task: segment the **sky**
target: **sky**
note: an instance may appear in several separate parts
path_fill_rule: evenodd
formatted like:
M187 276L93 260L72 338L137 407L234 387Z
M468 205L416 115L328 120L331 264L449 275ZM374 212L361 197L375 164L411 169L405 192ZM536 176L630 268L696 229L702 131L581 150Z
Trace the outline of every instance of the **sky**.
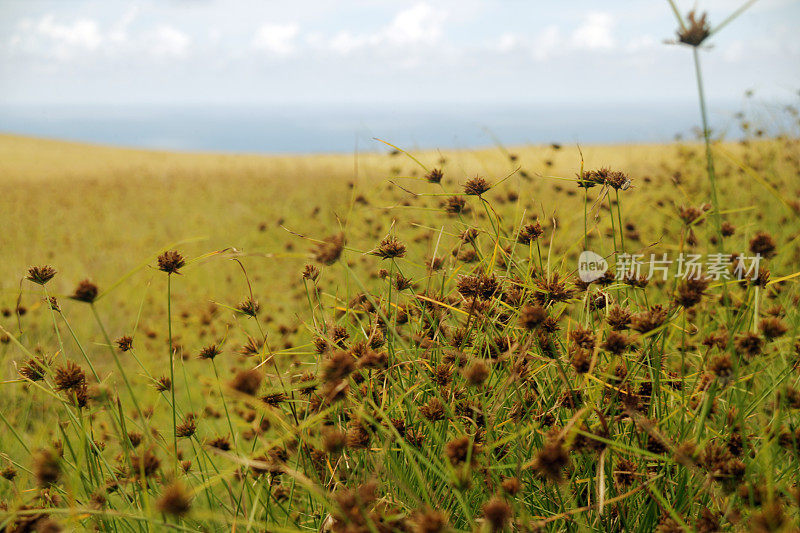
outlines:
M295 1L247 0L0 0L0 105L262 105L436 103L620 104L630 102L692 102L696 97L690 49L664 43L675 36L676 20L666 0L423 0L419 1L317 0ZM712 39L701 55L710 101L738 101L749 88L764 100L795 101L800 87L800 0L761 0ZM707 10L713 27L741 5L740 0L678 0L680 11Z

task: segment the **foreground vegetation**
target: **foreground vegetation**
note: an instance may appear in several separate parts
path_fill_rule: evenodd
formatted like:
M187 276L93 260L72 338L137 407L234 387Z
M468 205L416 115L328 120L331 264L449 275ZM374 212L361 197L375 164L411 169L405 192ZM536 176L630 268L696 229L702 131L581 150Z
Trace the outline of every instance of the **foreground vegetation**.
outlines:
M144 153L4 137L6 255L3 291L2 475L3 527L14 532L46 526L108 530L204 529L369 531L521 528L661 530L776 529L797 521L800 388L796 272L798 268L798 142L787 139L715 145L727 253L762 253L764 269L739 282L615 279L610 274L589 285L576 278L578 253L590 248L613 261L623 253L713 252L720 243L710 217L702 147L694 145L583 148L584 174L578 149L554 146L470 153L373 155L353 157L275 158ZM57 168L41 162L48 155L78 162ZM600 170L608 164L631 180ZM282 176L294 171L291 190Z

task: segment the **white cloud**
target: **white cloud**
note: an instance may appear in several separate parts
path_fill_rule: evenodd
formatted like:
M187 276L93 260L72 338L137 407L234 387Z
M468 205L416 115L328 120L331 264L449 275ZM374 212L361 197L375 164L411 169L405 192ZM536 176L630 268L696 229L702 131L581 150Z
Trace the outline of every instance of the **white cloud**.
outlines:
M252 42L253 45L256 49L283 56L291 54L295 49L295 40L299 33L299 27L295 24L282 25L274 24L264 24L257 30Z
M537 32L533 38L512 33L506 33L501 35L489 48L503 54L513 54L521 51L526 52L536 60L541 61L547 60L555 54L559 49L564 49L563 40L560 29L554 25L550 25Z
M420 43L433 44L440 40L443 34L443 24L446 17L443 11L433 8L429 3L419 3L397 14L389 26L382 31L385 41L401 44L416 44Z
M582 24L573 32L571 41L574 46L578 48L595 49L608 49L614 47L614 40L612 35L613 25L613 19L610 14L597 12L586 15Z
M121 20L116 23L109 32L108 37L111 42L119 44L128 41L128 29L138 16L139 10L139 6L134 6L125 12Z
M561 32L557 26L553 25L547 27L539 34L537 36L533 44L533 54L536 59L540 60L544 60L550 57L552 53L558 49L562 44Z
M47 14L37 20L26 19L19 22L9 40L12 47L19 52L46 60L67 61L78 60L86 62L90 59L103 56L108 57L130 54L134 56L146 54L165 59L179 59L187 56L192 43L191 37L180 29L164 23L131 35L130 28L138 14L138 9L134 8L124 13L118 21L107 24L105 29L95 19L81 18L70 21L57 20L52 14Z
M174 27L167 25L159 25L153 32L150 38L149 51L154 55L160 57L182 58L187 55L191 42L191 38L185 33Z
M502 53L506 53L511 52L523 47L525 44L522 38L518 35L511 33L503 33L490 47Z
M635 37L628 42L625 47L627 52L633 53L650 50L663 47L664 43L662 38L662 40L657 39L651 35L641 35Z
M87 51L93 51L98 49L104 41L97 22L93 19L85 18L77 19L71 23L58 23L53 15L49 14L44 16L37 22L26 20L22 21L18 27L19 32L12 36L12 41L15 45L24 47L31 51L42 50L45 55L58 59L65 59Z
M398 47L419 46L432 46L441 42L444 35L444 23L448 15L445 11L433 7L427 3L418 3L413 6L397 13L389 24L373 32L357 34L346 30L337 33L327 41L318 42L323 46L329 48L342 55L347 55L364 48L384 48L388 46Z

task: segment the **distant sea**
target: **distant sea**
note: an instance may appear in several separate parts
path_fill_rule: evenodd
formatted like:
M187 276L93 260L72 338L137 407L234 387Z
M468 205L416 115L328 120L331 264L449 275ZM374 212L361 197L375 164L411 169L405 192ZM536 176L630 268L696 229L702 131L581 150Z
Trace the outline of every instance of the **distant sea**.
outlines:
M172 150L271 153L344 152L384 150L384 146L372 138L381 138L404 148L471 148L496 145L516 145L530 143L633 143L670 141L679 133L689 137L700 121L696 103L674 104L576 105L445 104L399 105L296 105L260 107L230 106L0 106L0 132L123 146ZM736 104L711 108L712 128L733 128Z

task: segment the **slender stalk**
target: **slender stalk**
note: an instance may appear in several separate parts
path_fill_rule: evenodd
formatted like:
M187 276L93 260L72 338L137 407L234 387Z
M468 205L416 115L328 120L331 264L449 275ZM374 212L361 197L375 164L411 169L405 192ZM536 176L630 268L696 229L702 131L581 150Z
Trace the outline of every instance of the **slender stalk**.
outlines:
M174 355L172 329L171 312L171 273L168 273L167 280L167 300L168 322L168 341L170 365L171 395L171 400L173 427L173 442L175 465L176 473L178 468L177 424L176 414L175 391L176 384L174 377Z
M698 48L693 46L692 50L695 69L699 102L702 121L707 163L707 170L711 191L711 196L714 215L713 219L717 236L717 247L721 252L723 248L721 222L721 217L718 198L716 178L713 157L711 150L711 135L709 127L701 67L700 64Z

